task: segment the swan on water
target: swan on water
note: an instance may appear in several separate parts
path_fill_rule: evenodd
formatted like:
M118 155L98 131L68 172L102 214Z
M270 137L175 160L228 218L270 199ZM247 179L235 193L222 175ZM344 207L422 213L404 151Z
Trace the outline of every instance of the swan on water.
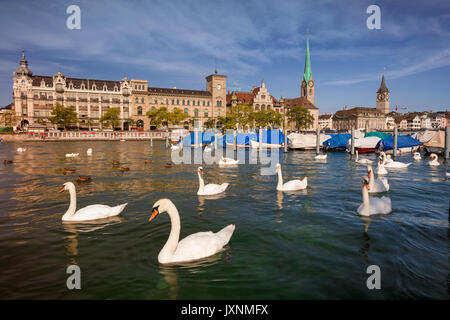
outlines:
M378 161L377 174L380 175L384 175L388 174L388 171L385 169L384 164L385 159L380 155L379 154Z
M413 155L414 160L420 160L421 158L421 156L419 152L414 152L414 157Z
M182 145L181 143L177 143L179 144L171 145L171 150L178 150L182 149Z
M86 152L88 156L89 155L92 155L93 151L92 148L88 148Z
M93 220L111 217L119 215L124 209L127 203L112 207L106 205L96 204L85 207L76 211L76 192L75 185L71 182L65 182L59 192L63 192L66 190L68 190L70 194L70 204L67 212L63 215L62 220L65 221L84 221Z
M230 158L222 157L221 158L220 162L219 160L219 165L234 165L239 163L239 160L235 160Z
M68 154L65 154L66 157L76 157L80 154L78 153L72 153Z
M410 165L413 163L405 163L397 161L393 161L391 158L391 162L387 162L388 158L384 152L381 152L380 155L382 155L384 160L383 159L383 164L385 168L406 168Z
M320 154L322 155L317 155L315 156L315 160L326 160L327 158L327 154Z
M198 168L199 188L197 194L198 195L213 195L218 194L224 192L229 185L229 183L224 183L220 185L216 184L210 184L204 185L203 175L204 173L202 166Z
M432 160L427 163L431 166L437 166L441 164L438 161L438 156L434 153L433 152L430 156L430 157Z
M365 164L370 164L374 161L367 159L359 159L359 155L358 150L354 151L356 152L356 157L355 161L356 163Z
M369 189L369 193L376 193L385 192L389 191L390 187L387 179L383 177L384 178L381 178L375 179L373 169L371 165L368 165L368 172L369 184L370 188Z
M276 190L281 191L292 191L306 189L307 187L307 177L306 177L302 180L292 180L287 182L283 184L282 172L280 163L279 162L276 166L276 173L278 173L278 183L276 189Z
M392 159L390 154L386 155L385 154L386 162L385 161L386 164L391 163L395 161Z
M180 217L177 209L171 200L167 199L160 199L153 205L152 214L148 221L151 221L161 213L167 212L170 218L171 224L171 230L167 241L158 256L158 262L164 264L186 262L205 258L213 255L222 250L229 241L232 236L236 226L232 223L216 233L210 231L204 232L200 232L192 234L179 241L181 225L180 224Z
M17 147L17 152L25 152L26 150L26 148L19 147L18 149Z
M362 177L362 193L363 203L358 207L357 211L359 215L368 216L378 214L387 214L392 212L391 199L385 196L379 198L375 197L369 198L369 191L370 187L368 179L366 177Z

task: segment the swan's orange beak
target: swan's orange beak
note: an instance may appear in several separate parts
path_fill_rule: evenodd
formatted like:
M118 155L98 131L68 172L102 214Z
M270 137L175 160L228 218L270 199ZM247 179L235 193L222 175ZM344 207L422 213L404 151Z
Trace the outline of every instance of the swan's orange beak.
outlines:
M150 218L149 217L149 222L151 221L159 214L158 207L154 207L152 210L152 214Z
M370 188L369 184L366 184L365 186L369 191L370 189Z
M65 191L65 186L61 186L63 187L57 192L60 193Z
M368 175L369 179L371 175L371 173L372 172L368 171Z
M200 172L203 176L204 173L202 169L200 169Z

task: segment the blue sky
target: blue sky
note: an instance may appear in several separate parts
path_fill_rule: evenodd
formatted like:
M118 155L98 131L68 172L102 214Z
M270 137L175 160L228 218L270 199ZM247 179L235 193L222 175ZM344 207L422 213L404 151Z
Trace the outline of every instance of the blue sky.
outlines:
M0 106L12 102L12 75L20 59L20 50L24 48L32 71L36 74L53 75L60 69L66 76L118 80L126 73L128 78L148 79L151 86L206 89L205 76L212 73L216 63L220 74L228 75L227 88L248 91L264 79L270 93L276 97L297 97L304 66L306 31L309 27L312 74L316 84L316 103L321 113L331 113L346 106L375 106L376 93L384 70L391 95L391 105L407 106L407 111L434 110L450 110L450 1L423 0L401 1L350 0L244 1L51 1L2 1L0 15ZM66 29L66 9L72 3L81 7L81 30ZM367 7L376 3L381 9L381 30L370 30L366 27Z

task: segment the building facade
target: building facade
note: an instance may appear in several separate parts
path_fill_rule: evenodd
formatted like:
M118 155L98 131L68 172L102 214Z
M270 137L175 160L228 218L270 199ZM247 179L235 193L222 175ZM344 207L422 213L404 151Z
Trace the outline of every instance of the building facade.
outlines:
M326 114L324 115L319 115L318 120L318 124L320 129L323 130L332 130L333 128L333 115Z
M206 78L206 91L198 90L151 87L146 80L124 78L119 81L71 78L59 72L52 76L34 75L28 66L28 62L23 51L20 64L13 74L13 106L21 128L25 128L29 125L37 123L48 123L53 106L57 103L67 107L72 107L77 114L79 121L78 126L84 128L101 128L100 118L111 108L117 108L121 111L119 121L121 129L126 129L133 124L148 131L150 127L149 119L145 116L147 111L165 106L171 111L176 108L182 109L189 117L183 125L188 126L193 122L187 120L195 119L203 123L211 118L216 118L226 113L226 76L215 73Z

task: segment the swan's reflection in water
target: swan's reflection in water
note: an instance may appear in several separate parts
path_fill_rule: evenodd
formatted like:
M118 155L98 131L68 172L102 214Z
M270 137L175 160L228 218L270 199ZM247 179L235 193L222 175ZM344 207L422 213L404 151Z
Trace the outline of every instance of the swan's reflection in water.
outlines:
M206 195L198 196L199 203L198 210L198 214L200 217L203 213L205 209L205 206L206 200L217 200L225 197L226 195L226 191L219 194L213 195Z
M78 235L81 233L86 233L100 230L108 226L120 223L125 221L124 217L116 216L98 220L77 222L71 221L64 221L63 226L64 230L69 234L64 238L66 250L66 255L70 257L71 261L70 264L77 264L76 257L78 254Z
M170 299L178 299L180 289L179 280L179 273L185 273L186 271L190 274L195 276L197 274L203 273L207 272L207 268L219 263L223 260L224 262L231 263L231 256L228 245L225 248L212 256L204 258L203 259L189 262L177 263L171 264L159 265L159 270L160 274L164 277L164 283L157 284L160 289L168 286L169 292L168 294Z
M370 248L370 237L368 233L368 229L371 222L371 220L370 216L360 216L361 220L363 221L364 229L363 236L364 240L364 244L362 248L361 248L359 252L366 258L368 258L368 252Z
M360 217L363 222L364 228L364 232L367 233L368 231L369 226L371 222L371 220L370 216L360 216Z

